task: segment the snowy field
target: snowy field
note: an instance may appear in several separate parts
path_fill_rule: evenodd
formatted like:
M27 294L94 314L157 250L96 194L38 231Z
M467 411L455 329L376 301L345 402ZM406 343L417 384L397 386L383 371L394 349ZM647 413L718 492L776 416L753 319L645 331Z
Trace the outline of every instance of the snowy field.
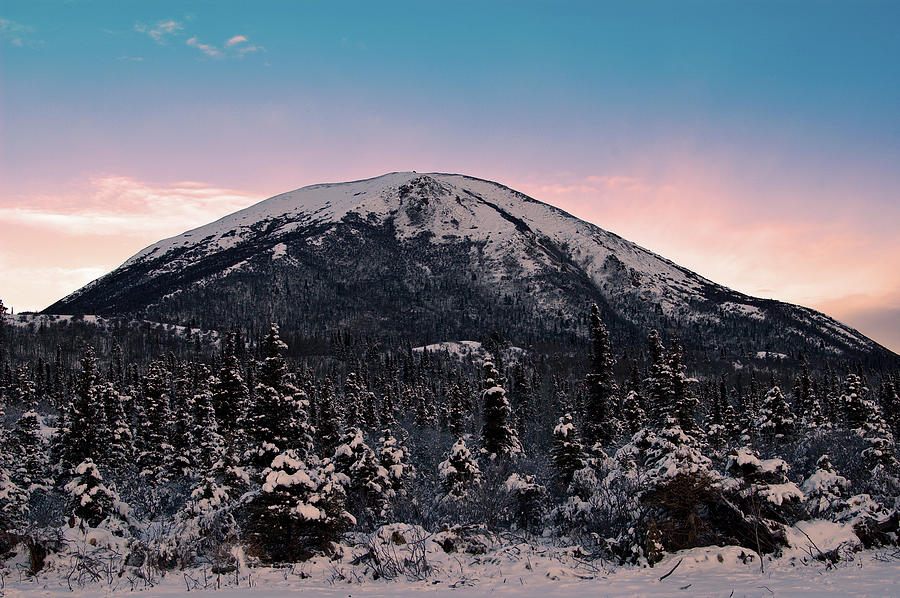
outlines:
M319 560L285 569L255 568L220 576L201 570L170 572L151 587L127 575L112 581L70 587L64 575L45 575L36 581L7 574L0 595L5 597L60 596L76 597L134 595L169 598L205 595L221 598L244 596L288 597L297 595L336 598L340 597L475 596L644 597L683 596L736 597L855 596L883 597L900 595L900 551L889 549L861 551L834 565L812 560L798 548L775 560L766 559L763 570L755 554L739 547L713 547L692 549L668 556L653 568L617 567L575 560L563 552L522 544L479 555L448 555L433 563L435 569L425 580L373 580L363 574L361 569L340 561Z

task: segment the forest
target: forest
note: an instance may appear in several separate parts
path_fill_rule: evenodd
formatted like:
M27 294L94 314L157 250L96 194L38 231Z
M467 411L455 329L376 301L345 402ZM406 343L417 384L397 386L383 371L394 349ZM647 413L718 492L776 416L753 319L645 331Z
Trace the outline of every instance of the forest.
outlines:
M557 355L516 347L495 331L482 338L478 355L427 350L399 340L394 347L369 343L348 331L320 341L329 354L312 358L310 346L298 355L280 336L277 322L256 338L237 328L217 334L140 327L122 335L72 320L56 327L22 328L0 319L0 562L25 554L29 574L38 574L52 554L73 552L72 535L99 529L118 540L114 560L119 571L234 570L239 559L261 565L302 562L320 554L339 559L341 546L400 523L440 536L444 551L477 553L491 534L505 534L534 543L577 546L581 558L652 565L669 553L691 547L736 545L762 554L776 554L787 545L786 529L800 521L825 520L849 526L863 547L896 545L900 536L900 466L895 439L900 432L900 371L874 371L848 361L839 369L784 356L712 374L686 356L678 341L650 330L644 349L624 352L613 345L595 304L585 308L582 342ZM375 550L366 555L376 576L387 574ZM815 558L838 560L841 555L824 551Z

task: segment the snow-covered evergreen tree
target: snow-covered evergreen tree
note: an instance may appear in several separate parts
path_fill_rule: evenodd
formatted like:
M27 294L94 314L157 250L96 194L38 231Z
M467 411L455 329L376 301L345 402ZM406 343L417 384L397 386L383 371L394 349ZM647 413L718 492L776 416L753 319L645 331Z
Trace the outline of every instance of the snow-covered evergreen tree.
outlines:
M106 436L98 463L107 471L119 471L132 463L134 454L134 440L129 418L125 410L124 401L120 391L113 382L107 382L101 385L100 394L106 424L105 428Z
M848 374L844 384L845 391L841 398L841 402L845 409L848 426L862 438L867 446L862 453L863 461L867 470L873 474L872 479L877 483L886 482L890 487L889 492L900 489L900 483L897 478L900 468L897 458L895 441L878 405L869 395L868 389L857 374Z
M212 400L212 393L211 386L214 381L207 366L201 364L196 367L191 404L192 434L190 456L197 470L201 472L208 472L224 453L226 447L224 439L219 432Z
M219 432L229 446L235 446L240 443L242 434L238 427L238 422L242 422L244 418L244 411L249 402L250 395L245 380L243 369L237 355L239 340L237 333L231 332L226 335L223 351L221 367L217 373L217 379L212 388L212 400L219 428Z
M259 366L259 378L255 389L254 400L247 414L244 432L248 443L247 454L249 462L255 466L262 467L271 462L276 455L287 449L292 449L303 460L312 452L312 438L308 418L308 404L305 394L295 386L293 376L287 372L287 368L281 353L287 347L279 337L278 326L272 323L263 344L264 359Z
M15 483L11 477L5 463L0 460L0 532L15 531L24 525L28 511L28 493Z
M411 481L416 478L416 472L410 460L409 452L402 442L388 429L384 429L379 442L378 458L381 466L386 471L388 484L385 495L389 504L393 504L408 499Z
M48 490L51 484L48 474L47 456L43 439L40 432L40 419L36 409L36 402L33 398L25 406L27 410L20 416L10 436L11 440L10 450L15 460L13 475L15 482L25 491L30 494L37 490Z
M482 450L492 457L507 458L522 455L522 449L516 431L510 421L511 409L506 397L506 390L498 383L499 375L492 361L485 361L484 366L484 383L485 389L482 395L483 409L482 444Z
M69 506L71 513L89 527L97 527L107 520L112 520L116 522L114 529L121 529L121 524L126 518L127 514L117 495L103 484L103 480L98 469L92 460L88 459L77 466L71 473L71 481L64 487L69 496Z
M793 399L793 410L797 417L804 427L813 429L818 427L822 424L821 410L818 400L814 393L813 382L810 374L807 360L804 358L802 362L800 374L796 378L792 391Z
M665 422L670 412L672 373L665 355L665 349L657 331L653 330L649 333L648 344L650 366L648 375L644 382L650 407L651 420L656 426Z
M720 379L718 392L714 397L706 437L709 444L714 447L721 448L736 440L739 435L740 427L737 416L729 398L727 385L724 376Z
M448 392L448 428L455 438L460 438L466 433L467 427L467 422L470 416L470 413L466 406L465 394L462 388L459 384L453 384Z
M105 416L99 394L100 379L95 355L92 346L86 346L81 362L81 371L78 375L73 397L65 414L62 427L57 436L56 440L64 471L68 471L88 459L92 460L97 457L101 447L102 437L101 431L105 421Z
M761 517L775 521L784 522L791 517L791 509L796 509L804 499L804 495L798 486L788 479L789 465L781 458L761 459L750 447L742 447L731 454L726 465L726 471L740 482L738 495L743 502L744 511L756 517Z
M444 492L440 500L447 502L461 502L471 500L475 489L481 483L481 473L476 459L466 445L464 439L458 439L451 448L446 459L439 464L438 473Z
M762 436L782 443L792 439L796 431L796 420L790 406L781 391L777 386L769 390L759 410L755 428Z
M437 423L437 413L436 413L434 396L428 386L422 383L418 383L411 391L416 426L420 428L427 429L436 427Z
M670 388L670 397L662 411L669 418L674 418L681 430L696 437L699 431L695 418L697 406L699 402L691 390L690 385L691 381L687 378L682 358L682 348L677 342L673 342L669 357L669 373L671 377Z
M333 459L336 475L344 487L347 498L348 508L357 518L366 523L370 523L385 518L390 497L391 483L389 472L383 467L372 449L365 443L362 431L354 427L347 430L341 444L336 448Z
M881 401L881 407L884 418L891 428L891 431L895 439L900 435L900 394L894 381L888 378L882 384L880 395Z
M847 375L844 381L844 391L840 398L840 402L844 409L848 427L851 429L861 429L868 423L868 419L872 411L868 396L869 390L857 374L852 373Z
M585 450L577 432L571 413L566 412L559 419L552 432L552 440L551 453L555 469L555 474L559 488L568 488L576 471L580 470L585 466L586 460Z
M294 562L307 559L318 552L331 553L334 548L334 542L342 532L352 527L356 521L344 508L345 498L343 488L334 473L333 466L309 467L289 450L277 456L264 473L265 481L257 492L249 497L245 509L244 538L251 552L265 562Z
M331 455L340 443L344 435L344 427L345 423L341 411L337 406L333 388L331 383L327 378L319 390L317 409L316 430L321 449L321 454Z
M644 401L638 389L633 389L628 391L622 403L622 423L624 427L624 431L628 436L632 435L642 428L647 422L647 415L642 405Z
M616 400L615 395L618 389L613 377L612 369L615 362L610 349L609 334L600 317L599 307L592 303L590 315L590 328L592 344L591 361L591 370L586 379L588 395L585 417L585 436L591 445L598 443L602 446L609 445L622 430L622 423L616 416Z
M168 368L172 376L170 408L171 412L171 437L172 453L171 462L172 474L179 477L188 474L192 467L191 453L193 446L194 424L193 417L194 407L193 403L194 399L192 385L187 365L177 360L170 352Z
M137 462L141 477L151 486L157 486L166 483L173 471L173 456L174 450L170 440L173 429L173 420L170 404L170 396L169 373L164 360L158 359L152 362L144 379L143 408L143 420L138 422L138 447Z

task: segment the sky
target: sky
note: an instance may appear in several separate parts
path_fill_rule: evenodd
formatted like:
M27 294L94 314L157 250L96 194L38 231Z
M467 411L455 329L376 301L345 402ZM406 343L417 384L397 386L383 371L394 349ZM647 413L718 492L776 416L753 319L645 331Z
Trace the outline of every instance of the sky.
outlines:
M0 300L17 311L42 308L121 263L145 246L279 193L314 183L361 179L393 171L456 172L498 181L570 212L739 291L816 307L900 352L900 3L884 1L692 1L574 2L494 1L339 1L179 2L3 0L0 4Z

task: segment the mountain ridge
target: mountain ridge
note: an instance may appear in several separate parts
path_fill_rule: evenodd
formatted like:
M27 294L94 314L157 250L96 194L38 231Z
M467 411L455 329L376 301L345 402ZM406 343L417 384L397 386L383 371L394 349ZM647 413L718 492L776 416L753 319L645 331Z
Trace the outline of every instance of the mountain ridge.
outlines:
M319 318L313 326L299 322L299 312L286 316L305 334L334 331L360 316L344 312L351 309L366 311L365 294L375 297L369 332L401 332L389 319L405 310L420 314L421 318L396 316L416 331L430 331L415 341L439 342L453 339L429 335L454 333L465 339L510 325L511 316L497 313L496 305L505 306L529 321L542 320L539 329L563 334L577 323L586 302L597 301L621 338L633 343L652 326L682 338L712 330L716 345L778 350L790 346L804 353L897 356L855 330L813 309L746 295L719 284L600 227L501 184L464 174L395 172L356 181L316 184L280 194L210 223L160 241L138 252L116 269L47 308L44 313L142 314L218 328L231 324L217 294L231 296L235 302L256 301L269 316L279 320L271 293L295 296ZM209 309L189 305L192 299L177 299L181 294L214 305ZM443 321L461 317L465 323L455 327ZM481 325L473 309L487 310ZM240 298L229 283L240 286Z

